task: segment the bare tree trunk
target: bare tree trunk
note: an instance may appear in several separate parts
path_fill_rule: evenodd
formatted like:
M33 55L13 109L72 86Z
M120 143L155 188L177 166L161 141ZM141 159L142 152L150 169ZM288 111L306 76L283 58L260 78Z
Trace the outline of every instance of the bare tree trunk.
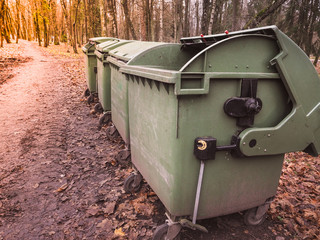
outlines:
M201 33L204 34L208 34L209 26L210 19L212 10L212 4L213 4L212 0L203 0L202 4L203 4L202 8L202 12L201 29Z
M195 4L196 12L196 33L194 34L199 35L200 27L200 23L199 8L199 3L197 0Z
M240 0L232 0L233 15L232 22L232 31L239 30L240 26L239 25L240 21L239 16L240 4Z
M44 32L43 30L44 34L44 47L48 47L49 45L48 29L47 26L47 19L45 18L43 18L43 28Z
M66 27L65 26L67 40L66 45L67 43L67 52L71 51L69 49L69 44L70 36L72 36L72 31L71 33L69 26L72 24L69 24L69 20L70 20L68 12L68 8L66 4L65 0L61 0L60 3L61 1L61 6L62 8L65 21Z
M36 33L36 37L38 41L39 46L41 46L41 36L39 22L39 12L38 8L36 4L36 1L35 3L35 8L34 21Z
M4 6L5 2L4 0L0 0L0 47L3 47L3 36L4 20Z
M57 4L56 0L51 0L51 4L50 2L51 7L52 19L53 29L54 45L59 45L59 37L58 33L57 18Z
M189 36L190 28L190 10L189 8L190 4L190 0L186 0L184 1L185 3L184 20L183 36L185 37Z
M17 44L20 37L20 0L16 0L16 20L17 24L16 37L16 42Z
M212 27L212 32L211 30L210 34L216 33L220 31L221 31L221 23L223 12L223 5L225 2L225 0L216 0L214 10L212 21L213 22Z
M111 14L112 20L111 19L112 23L112 26L111 31L112 37L118 37L118 27L117 18L116 5L116 1L114 0L107 0L107 5L110 16Z
M77 25L78 15L78 9L80 4L80 0L77 0L77 4L75 10L75 15L73 25L72 23L73 29L73 37L72 44L74 53L78 54L77 45L77 27L76 23Z
M88 13L87 4L87 0L83 0L84 4L84 14L85 30L86 41L87 43L89 39L88 28L87 24L88 18Z
M130 11L128 7L128 1L126 0L122 0L122 2L121 3L124 11L126 26L126 31L128 35L126 38L129 39L129 30L133 39L137 39L135 31L130 17Z
M151 34L152 32L152 21L153 5L152 7L153 1L151 0L146 0L142 2L144 3L143 7L144 16L145 28L145 40L150 41L152 38Z
M164 7L165 0L160 0L160 28L159 39L161 42L164 41L164 9L165 5Z

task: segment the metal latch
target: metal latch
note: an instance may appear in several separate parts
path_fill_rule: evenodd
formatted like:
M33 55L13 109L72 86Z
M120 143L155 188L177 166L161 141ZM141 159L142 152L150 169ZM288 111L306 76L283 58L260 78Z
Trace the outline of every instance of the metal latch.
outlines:
M224 105L224 110L227 115L237 118L237 126L244 127L251 127L254 123L254 118L255 114L259 113L262 108L262 102L260 98L256 98L258 79L242 79L241 88L241 97L234 97L227 99Z
M215 159L215 155L217 151L231 151L231 153L237 156L241 155L239 148L240 139L236 136L234 135L231 140L231 144L229 145L221 146L217 146L217 139L212 137L199 137L195 139L194 146L194 155L200 160L213 160Z

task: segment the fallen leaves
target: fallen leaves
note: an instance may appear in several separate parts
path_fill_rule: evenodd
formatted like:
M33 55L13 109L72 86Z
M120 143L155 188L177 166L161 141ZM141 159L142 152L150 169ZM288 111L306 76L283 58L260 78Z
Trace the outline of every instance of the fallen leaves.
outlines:
M20 45L13 43L10 44L4 43L4 47L0 49L0 84L4 83L6 81L14 76L13 69L13 67L21 63L23 63L31 60L31 58L29 57L23 57L22 54L22 50Z
M269 211L273 219L282 223L286 231L286 235L297 236L302 239L316 239L320 234L320 184L320 160L318 156L314 158L303 152L286 154L281 177L279 183L278 192L276 198L272 203Z
M147 197L145 195L131 201L131 203L133 206L137 214L141 214L147 216L152 216L154 213L154 205L153 205L149 202L146 201Z

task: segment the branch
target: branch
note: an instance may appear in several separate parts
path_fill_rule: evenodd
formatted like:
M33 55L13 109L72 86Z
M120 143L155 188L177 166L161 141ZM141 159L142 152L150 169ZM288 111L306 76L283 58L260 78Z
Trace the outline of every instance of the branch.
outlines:
M252 28L257 26L267 17L278 9L286 0L273 0L271 4L267 7L263 9L259 12L252 18L247 22L243 28L244 29Z

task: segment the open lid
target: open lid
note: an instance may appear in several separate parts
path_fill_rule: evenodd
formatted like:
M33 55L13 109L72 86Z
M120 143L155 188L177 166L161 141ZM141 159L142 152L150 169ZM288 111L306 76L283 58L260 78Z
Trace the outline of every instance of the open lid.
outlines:
M226 29L225 33L210 35L190 37L185 37L180 39L180 41L184 46L185 47L191 47L201 49L205 49L206 47L225 39L238 35L249 35L247 34L253 35L251 34L267 35L271 36L275 34L274 33L273 27L276 27L274 26L266 26L268 27L263 27L259 28L244 30L231 32L229 33Z

